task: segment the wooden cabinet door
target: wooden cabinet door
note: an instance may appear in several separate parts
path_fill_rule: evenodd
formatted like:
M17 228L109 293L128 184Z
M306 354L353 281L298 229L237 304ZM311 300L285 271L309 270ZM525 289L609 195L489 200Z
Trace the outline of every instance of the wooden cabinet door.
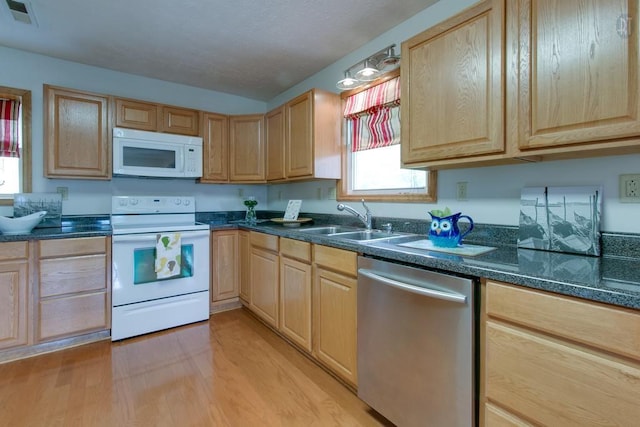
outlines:
M637 28L638 1L618 0L585 2L576 0L557 1L553 0L521 0L512 2L514 19L518 20L517 55L509 61L518 65L518 90L511 94L518 97L513 106L518 115L512 122L518 129L514 137L522 150L565 146L569 150L580 150L580 146L607 140L640 136L640 33Z
M107 96L92 94L44 85L44 100L45 106L44 123L45 176L51 178L111 179L111 144L108 108L109 101Z
M251 283L250 260L250 231L240 230L239 233L239 269L240 273L239 275L240 285L239 296L245 303L250 304L251 302Z
M313 175L313 143L313 92L310 91L303 94L290 101L285 105L286 117L286 163L286 176L289 178L311 176Z
M265 127L267 158L267 165L266 180L280 180L286 178L285 171L285 114L284 105L267 113L265 117Z
M158 113L159 109L157 104L143 102L119 98L115 98L114 102L115 106L115 118L117 127L121 127L149 131L158 131Z
M227 182L229 179L229 121L228 116L212 113L204 113L203 118L203 175L199 182Z
M503 98L505 93L503 71L504 0L485 0L464 12L402 43L401 99L402 161L404 165L424 165L430 161L500 153L505 151Z
M251 284L251 299L250 308L266 322L276 328L278 327L279 313L278 314L279 298L279 265L278 254L253 246L252 245L250 254Z
M200 131L199 120L200 113L198 110L194 110L183 108L167 106L161 106L161 123L160 130L164 132L187 135L194 136L198 136Z
M211 272L212 276L211 297L211 302L214 302L237 297L239 293L238 245L238 234L237 230L212 231L211 242Z
M314 276L314 355L334 372L352 385L357 386L357 279L316 266Z
M280 262L280 331L298 345L309 352L312 352L312 345L311 326L312 322L311 315L311 289L312 276L310 264L298 261L281 255Z
M5 349L28 344L28 321L29 317L28 300L28 261L26 260L19 260L0 262L0 349ZM0 251L2 253L4 244L0 244Z
M233 182L261 182L265 180L265 155L264 132L264 115L254 115L230 116L230 180Z

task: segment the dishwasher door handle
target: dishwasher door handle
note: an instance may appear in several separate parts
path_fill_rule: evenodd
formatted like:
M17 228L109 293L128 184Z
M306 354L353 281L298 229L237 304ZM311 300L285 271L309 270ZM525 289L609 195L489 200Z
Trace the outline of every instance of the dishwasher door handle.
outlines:
M461 294L446 292L438 290L416 286L402 282L379 275L368 269L359 269L358 273L373 280L378 281L387 285L416 294L424 296L448 301L465 304L467 300L466 296Z

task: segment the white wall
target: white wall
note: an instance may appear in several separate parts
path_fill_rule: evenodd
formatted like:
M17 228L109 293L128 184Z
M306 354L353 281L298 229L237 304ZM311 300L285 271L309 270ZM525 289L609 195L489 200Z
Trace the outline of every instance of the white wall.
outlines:
M111 181L48 179L43 177L43 83L104 94L114 95L227 114L263 113L267 105L263 102L188 86L161 81L56 59L0 46L0 85L32 90L32 192L56 192L56 187L65 186L69 188L69 199L63 202L63 214L108 214L111 209L111 195L138 194L195 195L197 208L201 211L222 210L245 210L239 190L243 190L245 196L255 195L261 206L266 206L266 186L249 186L198 184L192 181L115 178ZM12 207L0 207L0 215L12 215Z
M449 206L452 210L466 213L479 223L517 225L519 216L520 190L525 186L603 185L604 201L601 227L603 231L640 233L640 221L633 220L640 216L640 204L618 203L618 175L625 173L640 173L640 155L630 155L581 160L559 161L494 167L463 169L438 172L438 202L434 204L370 203L374 215L394 217L429 218L427 212L435 207ZM335 82L342 78L345 69L390 44L395 43L400 47L401 42L451 16L475 2L474 0L442 0L418 14L270 101L268 105L270 109L311 88L316 87L337 92ZM318 181L309 183L274 185L268 191L269 209L285 210L287 198L303 198L302 210L306 212L337 213L335 200L328 200L329 189L335 187L335 183ZM468 201L455 201L456 182L468 181Z

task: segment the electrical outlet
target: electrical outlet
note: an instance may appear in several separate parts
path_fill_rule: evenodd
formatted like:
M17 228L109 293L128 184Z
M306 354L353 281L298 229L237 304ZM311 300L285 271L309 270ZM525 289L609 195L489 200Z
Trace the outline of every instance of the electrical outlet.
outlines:
M456 198L458 201L462 201L467 200L467 182L457 182L456 185Z
M243 198L244 196L244 188L239 188L238 191L238 197Z
M62 200L68 200L68 194L69 190L68 187L56 187L56 192L61 194L62 196Z
M279 190L277 194L277 198L280 202L283 198L283 195L281 190Z
M322 200L322 193L323 195L322 189L323 188L319 187L317 189L317 198L318 200Z
M640 203L640 174L624 174L619 176L620 179L619 184L620 201L627 203Z

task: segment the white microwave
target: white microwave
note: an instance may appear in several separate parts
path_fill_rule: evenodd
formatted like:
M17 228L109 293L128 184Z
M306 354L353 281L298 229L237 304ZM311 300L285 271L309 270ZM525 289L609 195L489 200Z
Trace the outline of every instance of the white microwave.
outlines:
M203 141L201 137L196 137L119 128L113 128L113 176L127 176L173 178L198 178L202 176L202 149Z

